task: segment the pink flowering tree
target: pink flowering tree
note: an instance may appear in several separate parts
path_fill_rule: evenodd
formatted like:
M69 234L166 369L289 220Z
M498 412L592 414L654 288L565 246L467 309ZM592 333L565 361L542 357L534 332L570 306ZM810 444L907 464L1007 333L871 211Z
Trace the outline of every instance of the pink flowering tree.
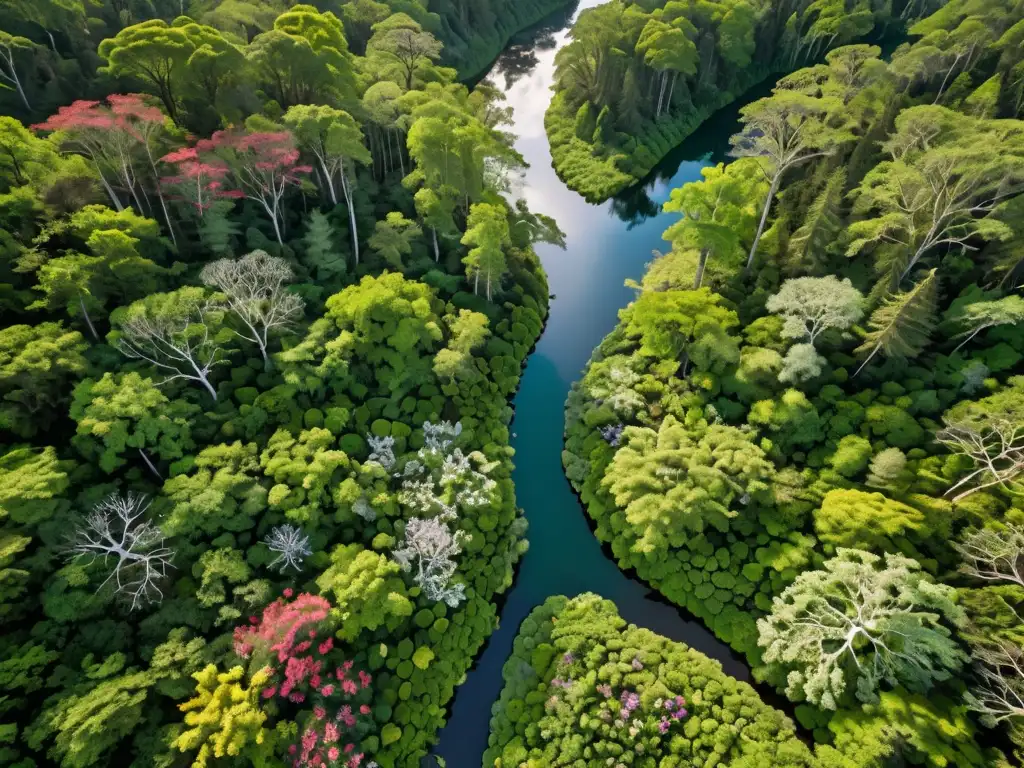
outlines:
M174 235L162 191L156 182L158 175L154 158L154 146L158 144L164 127L165 116L159 108L149 105L140 94L114 94L107 97L106 102L80 100L61 108L44 122L32 126L33 130L53 133L64 150L84 155L94 164L101 182L116 210L124 210L124 204L116 189L127 195L140 215L145 215L151 211L147 190L147 182L151 182L173 239Z
M162 157L159 161L174 167L175 175L163 177L161 181L162 185L169 190L173 198L185 201L201 219L217 199L237 199L245 196L241 190L231 189L225 182L231 171L227 164L213 153L213 143L209 140L201 140L193 146L181 148Z
M312 167L299 162L300 154L292 134L286 131L242 134L219 131L211 137L212 146L230 167L235 180L245 197L260 204L271 219L278 242L283 245L284 210L281 202L290 188L299 186L303 178L312 171Z
M369 727L371 710L369 705L371 676L363 670L356 671L351 660L341 660L330 630L330 604L324 597L303 593L292 599L291 589L284 591L284 597L267 606L260 618L250 617L250 625L236 628L234 635L235 650L238 655L249 660L254 668L270 670L269 685L261 692L264 700L276 700L286 705L299 705L311 707L310 713L301 727L299 741L289 748L294 768L360 768L366 756L358 749L358 739Z

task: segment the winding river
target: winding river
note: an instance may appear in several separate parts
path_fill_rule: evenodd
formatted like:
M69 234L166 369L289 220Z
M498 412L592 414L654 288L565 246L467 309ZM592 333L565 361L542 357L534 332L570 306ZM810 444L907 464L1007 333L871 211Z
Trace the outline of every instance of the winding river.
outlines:
M685 643L720 661L726 672L742 680L751 679L747 666L698 622L689 620L642 584L621 571L590 530L585 513L562 471L561 456L563 441L563 406L572 381L577 380L593 349L614 326L618 311L632 299L632 291L622 285L627 278L640 279L655 249L668 248L660 235L676 215L659 213L672 188L699 178L702 167L727 159L728 140L737 127L738 104L713 116L701 129L663 161L646 183L602 204L593 206L559 180L553 169L543 124L544 113L551 97L555 52L566 42L569 28L579 12L604 0L582 0L514 39L495 63L487 78L504 93L513 110L517 147L530 165L518 191L533 210L554 216L567 237L567 251L543 244L536 248L548 275L553 298L547 328L528 361L515 402L512 444L516 452L514 478L518 501L529 522L529 550L520 564L515 583L504 599L499 626L456 694L451 713L435 753L446 759L449 768L479 768L487 742L490 711L502 688L501 666L510 654L517 629L529 612L551 595L593 592L614 601L625 620Z

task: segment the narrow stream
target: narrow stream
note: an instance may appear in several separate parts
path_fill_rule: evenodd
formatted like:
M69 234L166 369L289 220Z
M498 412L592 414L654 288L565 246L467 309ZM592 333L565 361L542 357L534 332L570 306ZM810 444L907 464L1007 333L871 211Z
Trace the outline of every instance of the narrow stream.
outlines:
M554 216L567 237L567 251L543 244L537 248L554 294L547 328L528 362L515 403L512 445L516 450L514 478L518 502L529 520L529 547L502 610L499 626L463 684L457 689L450 717L436 750L450 768L479 768L487 742L490 711L502 688L501 668L511 651L517 629L529 612L551 595L593 592L614 601L625 620L685 643L720 661L727 673L744 681L751 678L747 666L698 622L685 619L677 609L620 570L589 529L585 514L562 471L561 454L563 443L563 406L572 381L577 380L594 347L614 327L618 311L630 301L633 292L622 285L627 278L640 279L655 249L668 248L660 235L676 215L659 213L672 188L699 178L702 167L725 160L729 137L736 131L739 103L713 116L701 129L663 161L646 183L600 205L591 205L559 180L553 169L542 121L551 96L555 53L566 41L569 27L580 11L599 4L604 0L581 0L577 7L562 11L512 41L487 77L506 94L508 105L513 106L517 147L530 165L519 191L533 210Z

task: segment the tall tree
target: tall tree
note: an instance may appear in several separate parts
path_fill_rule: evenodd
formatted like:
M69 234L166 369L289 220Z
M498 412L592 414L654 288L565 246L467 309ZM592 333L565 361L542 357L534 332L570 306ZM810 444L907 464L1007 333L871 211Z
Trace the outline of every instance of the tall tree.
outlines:
M398 211L388 212L386 219L376 222L375 231L369 242L371 249L384 259L387 263L396 269L400 270L404 269L403 257L412 254L412 241L422 235L422 229L413 221L408 219Z
M750 269L767 222L769 213L783 176L789 170L813 159L833 154L852 136L844 127L833 125L835 113L840 112L840 105L835 99L815 98L792 90L777 90L773 96L756 101L741 108L743 130L732 139L734 157L759 157L770 183L759 223L748 256L746 268Z
M862 345L854 351L868 354L857 370L855 377L880 350L886 357L899 360L916 357L925 347L935 323L935 313L939 287L937 272L933 269L909 291L888 298L883 305L873 312L869 321L869 330Z
M474 282L474 293L478 295L481 276L484 277L486 297L489 302L492 297L492 289L495 285L500 288L500 282L507 269L504 251L509 239L509 231L507 214L503 206L484 203L479 203L472 206L462 244L472 247L463 261L467 268L467 277L472 277Z
M398 70L406 91L412 90L415 76L420 69L429 65L439 59L443 45L430 32L424 31L420 24L404 13L396 13L373 26L373 34L367 45L367 58L380 57L394 63Z
M23 66L17 61L27 52L33 52L36 46L31 40L0 30L0 80L13 86L27 111L31 111L32 107L27 97L19 70Z

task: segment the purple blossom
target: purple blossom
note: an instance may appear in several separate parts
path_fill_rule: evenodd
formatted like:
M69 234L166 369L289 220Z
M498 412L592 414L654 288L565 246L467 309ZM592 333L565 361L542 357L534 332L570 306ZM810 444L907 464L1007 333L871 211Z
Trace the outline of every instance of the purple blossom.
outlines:
M667 718L662 717L658 725L658 729L660 733L664 734L669 730L670 724Z
M621 441L621 437L625 426L621 424L609 425L598 429L603 439L613 447L618 447Z
M675 707L675 701L672 699L668 699L664 701L664 708L670 711Z
M636 709L639 705L639 696L636 692L623 691L620 698L623 708L627 714Z
M612 697L612 691L610 685L607 684L597 685L596 690L604 696L604 698L608 699Z
M564 665L572 665L575 661L575 657L570 651L564 654L562 661Z
M638 671L642 670L645 667L638 657L634 657L631 663L633 670Z

